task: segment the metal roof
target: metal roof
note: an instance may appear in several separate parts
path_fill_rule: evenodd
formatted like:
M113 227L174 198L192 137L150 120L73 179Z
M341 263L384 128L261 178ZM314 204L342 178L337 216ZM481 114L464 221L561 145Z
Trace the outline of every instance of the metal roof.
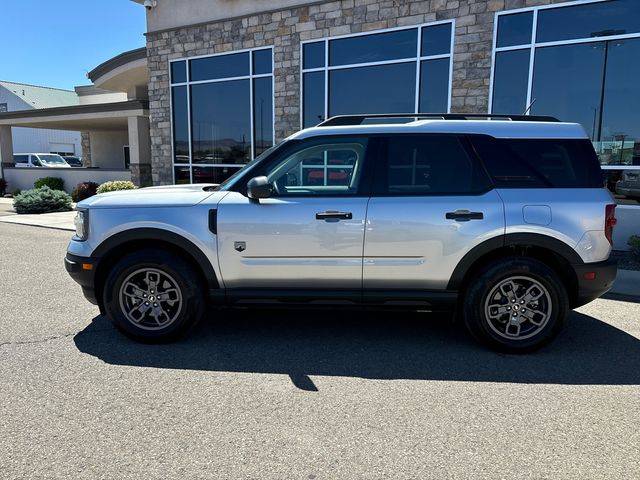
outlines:
M5 81L0 80L0 87L3 87L14 94L19 98L33 107L37 109L77 105L79 104L79 99L76 93L72 91L48 87Z

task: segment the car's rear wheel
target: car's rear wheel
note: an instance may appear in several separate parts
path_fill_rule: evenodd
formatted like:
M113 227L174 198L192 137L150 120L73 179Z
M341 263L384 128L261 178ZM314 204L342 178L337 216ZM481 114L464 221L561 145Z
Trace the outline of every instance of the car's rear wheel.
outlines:
M200 320L204 312L204 299L202 286L199 277L190 265L180 257L163 250L148 249L131 253L119 260L109 274L105 282L104 301L106 312L116 327L128 336L141 341L170 341L181 335Z
M463 316L466 327L473 336L493 349L511 352L524 352L534 350L543 346L552 340L559 332L569 309L567 293L558 275L545 264L534 259L518 257L511 257L490 263L468 284L463 301Z

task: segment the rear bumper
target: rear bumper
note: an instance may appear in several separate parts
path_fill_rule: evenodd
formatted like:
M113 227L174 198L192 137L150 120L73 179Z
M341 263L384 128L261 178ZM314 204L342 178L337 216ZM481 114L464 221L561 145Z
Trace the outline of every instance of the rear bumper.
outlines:
M81 257L67 253L64 259L65 268L73 280L81 286L84 295L92 304L97 305L99 304L95 291L95 272L97 264L97 258L87 257ZM92 265L91 269L86 268L87 265Z
M617 272L617 261L610 259L605 261L593 263L587 263L579 265L572 265L575 272L578 283L578 290L575 304L571 306L575 308L590 302L601 296L610 290L614 284Z

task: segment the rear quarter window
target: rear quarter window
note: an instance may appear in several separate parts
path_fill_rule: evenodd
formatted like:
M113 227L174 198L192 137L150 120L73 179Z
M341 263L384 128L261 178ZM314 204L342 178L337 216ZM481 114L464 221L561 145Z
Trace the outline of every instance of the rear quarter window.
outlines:
M589 139L497 139L486 136L474 136L471 140L476 151L484 163L497 188L600 188L604 186L603 175L595 152Z

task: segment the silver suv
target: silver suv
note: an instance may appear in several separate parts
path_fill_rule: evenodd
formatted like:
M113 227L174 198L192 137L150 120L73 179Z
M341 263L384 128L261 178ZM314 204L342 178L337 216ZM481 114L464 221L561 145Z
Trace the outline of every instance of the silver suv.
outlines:
M547 343L558 333L568 311L598 297L611 289L617 269L610 256L615 205L607 189L593 148L582 126L540 117L405 114L399 115L333 117L319 126L296 133L257 158L222 184L156 187L97 195L78 204L77 231L69 245L65 261L68 272L82 286L85 296L125 334L146 341L174 339L203 317L208 303L232 306L299 305L455 311L474 337L498 350L528 351Z

